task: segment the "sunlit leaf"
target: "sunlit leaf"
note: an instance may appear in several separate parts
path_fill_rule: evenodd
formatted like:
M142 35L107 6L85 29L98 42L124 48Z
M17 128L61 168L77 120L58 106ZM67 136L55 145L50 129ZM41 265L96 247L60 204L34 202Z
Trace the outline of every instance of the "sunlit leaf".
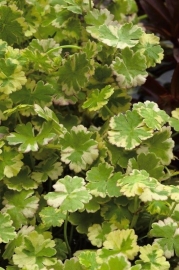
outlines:
M130 88L135 86L144 84L145 81L147 76L145 59L144 55L143 55L138 51L134 53L131 49L127 48L126 48L122 50L120 57L116 57L111 66L119 86L123 88Z
M81 170L85 170L87 165L90 164L97 158L98 155L97 142L90 138L92 134L84 127L84 126L80 125L76 127L75 126L72 128L70 132L66 132L60 139L61 149L62 147L61 154L61 160L67 164L69 164L70 169L75 171L76 172L80 172Z
M174 256L174 251L177 256L179 255L179 237L178 224L175 222L170 218L166 218L164 221L160 220L157 222L152 224L152 228L150 231L150 236L155 237L155 238L154 242L158 243L163 251L166 258L172 258L170 257Z
M84 186L85 184L84 179L76 176L75 177L65 176L67 177L61 179L57 181L55 185L53 185L55 192L50 192L46 195L44 197L49 205L55 207L53 208L57 208L60 207L61 211L65 212L69 211L70 212L74 212L79 209L82 209L85 203L89 202L91 196Z
M153 245L147 245L142 247L141 245L140 250L140 256L139 254L140 260L136 260L136 264L140 264L142 265L142 269L155 270L161 269L163 270L167 270L170 268L170 264L169 263L164 256L163 251L164 250L160 249L160 246L154 243Z
M0 213L0 243L7 243L15 238L16 236L15 228L12 225L13 222L12 221L10 218L10 216L6 213Z
M153 102L147 101L143 103L140 102L136 104L134 104L133 109L137 111L142 118L143 116L144 121L149 128L160 130L165 123L169 120L169 117L166 112L159 109L157 104Z
M110 129L111 129L108 133L109 142L119 147L123 147L128 150L130 150L141 144L143 140L147 140L146 139L151 137L152 135L152 131L147 128L143 123L142 119L138 114L136 111L127 111L126 114L120 114L111 118L110 123Z

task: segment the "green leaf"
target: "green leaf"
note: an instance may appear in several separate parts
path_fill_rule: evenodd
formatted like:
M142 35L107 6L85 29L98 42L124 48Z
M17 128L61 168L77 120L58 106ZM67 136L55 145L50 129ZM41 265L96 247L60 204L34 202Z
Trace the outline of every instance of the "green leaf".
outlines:
M39 147L38 144L43 145L49 144L47 143L54 138L55 134L53 133L52 132L52 127L51 123L46 123L45 121L38 135L36 137L34 134L34 128L33 130L32 125L29 121L25 126L25 124L21 124L17 125L16 130L15 128L16 134L15 132L10 134L11 135L7 136L7 140L10 145L14 145L21 144L19 147L19 151L25 153L31 151L37 151Z
M123 147L127 150L130 150L141 144L143 140L147 140L146 139L151 137L152 135L152 131L147 128L143 123L142 119L138 114L136 111L127 111L125 115L124 114L120 114L111 118L110 122L110 126L111 130L108 133L109 142L112 144L116 145L119 147Z
M102 263L98 269L99 270L130 270L131 268L130 269L131 264L130 263L127 259L123 254L115 254L117 255L109 256L109 257L107 261L107 262Z
M75 212L70 214L69 217L69 222L74 225L76 225L76 228L77 232L84 234L86 234L88 233L88 229L92 224L97 223L102 223L103 220L102 219L99 213L99 212L92 213L88 213L85 211L81 212Z
M159 109L157 104L153 102L147 101L143 103L140 102L136 104L134 104L133 109L134 110L136 110L141 117L143 117L145 123L148 127L153 129L156 130L160 130L165 123L169 120L169 116L163 111Z
M164 216L168 216L170 211L170 206L171 206L169 202L167 201L156 201L157 200L150 202L150 203L147 208L147 211L152 215L159 214Z
M13 219L13 225L17 228L19 228L23 225L21 224L26 225L28 222L28 218L33 218L36 211L37 211L38 207L38 203L39 199L35 196L33 195L33 191L27 190L29 191L23 190L21 192L13 191L8 191L4 194L4 198L3 203L4 207L1 211L6 212L11 216L12 221Z
M121 174L119 173L113 174L113 167L110 166L106 163L102 163L104 164L99 164L98 167L94 167L90 170L87 173L87 178L86 178L89 182L86 186L89 190L91 194L97 197L98 196L104 198L107 196L108 192L110 193L111 197L117 195L115 196L120 196L120 191L118 190L116 185L117 181L121 176Z
M67 164L69 164L70 169L75 171L76 173L82 171L80 170L85 170L88 164L92 164L95 159L96 159L98 155L97 142L90 138L92 134L89 132L87 130L84 126L80 125L75 127L73 127L70 132L66 132L60 139L61 149L61 160Z
M43 107L44 106L51 105L53 96L55 92L55 90L52 85L48 84L47 82L45 85L43 81L38 81L36 85L35 81L28 81L28 82L22 89L17 92L11 94L10 96L12 99L14 103L26 104L33 105L36 103Z
M131 49L127 48L126 48L122 50L120 57L116 57L111 66L113 71L114 75L116 75L116 79L118 83L118 85L122 88L129 88L143 84L145 82L147 75L146 69L147 67L145 61L145 56L143 55L138 51L134 53Z
M50 226L56 227L60 227L63 223L66 217L67 216L63 213L62 213L60 209L56 209L52 207L46 207L44 208L43 208L41 212L39 214L41 218L43 223L47 226L52 227Z
M89 111L96 111L102 108L103 106L107 104L110 97L113 94L114 90L111 86L107 86L100 90L98 89L96 89L91 92L90 93L87 99L84 103L82 107L83 109L88 108Z
M134 170L127 176L125 176L118 181L118 186L122 187L121 188L120 190L122 194L123 194L128 197L134 197L137 195L144 202L155 200L166 200L167 198L168 193L169 192L165 191L165 186L161 185L156 179L149 177L149 175L146 171L142 170L140 170L142 171Z
M155 237L155 242L159 244L161 248L164 252L164 254L166 258L170 258L173 256L175 251L176 256L179 256L179 239L178 224L172 219L168 217L164 221L160 220L156 223L154 223L152 224L152 228L150 231L150 236Z
M19 172L17 176L11 177L10 179L6 178L5 177L4 182L8 187L10 189L18 191L22 191L24 188L24 190L35 189L38 187L37 183L31 178L29 174L30 172L29 168L26 166L24 166L20 172Z
M32 178L33 179L39 183L42 182L46 181L49 178L53 180L59 179L57 178L62 175L63 167L61 166L61 162L56 162L58 158L58 156L54 156L54 155L47 159L43 158L45 159L43 161L38 163L38 164L34 169L31 176Z
M169 123L175 130L176 131L178 132L179 130L179 108L177 108L171 112L172 116L169 121Z
M143 32L141 28L136 25L133 26L132 23L127 23L121 26L117 25L108 25L108 26L104 24L100 26L99 27L98 32L99 30L99 40L108 45L108 46L112 46L116 48L123 49L127 47L133 47L139 42L139 38L142 34Z
M139 38L139 42L134 49L135 51L139 51L141 53L146 57L146 61L147 67L155 66L157 62L158 63L161 63L161 61L163 58L163 50L159 44L160 41L158 37L153 34L149 34L143 33Z
M21 169L22 165L23 167L23 163L21 160L23 159L23 155L15 150L11 149L10 147L4 146L0 152L0 181L5 176L9 178L10 178L17 175Z
M122 196L118 198L118 200L121 200L125 198L125 203L124 204L115 200L111 200L105 204L101 206L101 215L104 219L104 220L108 221L112 224L121 229L127 229L129 226L130 221L132 216L131 213L126 206L128 203L127 197L122 198ZM126 201L127 200L127 203Z
M133 158L130 159L128 165L127 169L127 173L129 173L134 169L140 170L144 170L148 172L150 176L151 177L155 178L158 180L163 179L164 175L164 166L161 165L159 157L158 159L154 153L148 153L146 154L142 153L137 156L137 159Z
M89 202L91 198L91 196L88 192L84 186L85 184L84 179L76 176L74 177L73 178L67 175L66 177L61 179L57 181L55 185L53 185L55 192L50 192L46 195L44 197L49 205L54 207L55 208L59 207L60 206L61 211L65 213L68 211L70 212L74 212L79 209L83 209L85 203Z
M111 114L109 114L109 110L115 115L117 115L119 113L123 113L130 109L131 105L130 103L131 97L127 94L126 90L122 89L115 89L114 93L112 95L109 100L107 104L107 106L105 106L100 110L99 115L105 120L109 119L110 116L111 118Z
M98 265L96 261L96 253L95 251L87 250L85 251L80 252L80 253L78 257L80 264L84 267L86 267L83 269L87 269L94 270L98 269Z
M35 231L34 231L25 236L24 239L24 243L19 247L15 248L15 253L13 256L13 260L14 264L21 268L24 268L28 270L32 269L36 269L38 268L34 268L35 266L39 268L37 269L43 269L45 265L46 266L51 266L55 265L56 261L56 259L52 257L56 254L56 250L54 249L55 243L54 241L49 238L44 237L44 235L40 234L39 234Z
M102 246L104 241L106 240L106 235L107 235L116 228L113 224L111 224L108 222L103 222L102 225L98 224L94 224L88 228L88 235L87 233L88 238L92 244L93 245L98 247L98 248Z
M16 236L15 228L12 225L13 222L12 221L10 218L10 216L6 213L0 213L0 243L7 243L15 238Z
M87 60L86 55L85 53L75 53L67 59L65 63L59 68L58 72L59 78L58 83L62 86L62 90L67 94L65 95L72 95L79 91L82 87L85 87L91 74L91 70L92 68L90 64L89 60Z
M6 41L10 44L17 43L21 40L24 35L23 36L23 31L22 27L19 22L21 19L21 12L17 10L15 5L5 6L4 5L0 7L0 15L1 13L0 22L0 38L5 41Z
M139 256L141 260L138 260L134 263L139 264L143 265L142 266L142 269L155 270L161 269L162 270L166 270L170 269L170 265L169 263L163 255L163 251L158 244L154 243L153 245L147 245L142 247L141 245L140 250L140 254Z
M154 153L160 160L161 164L165 165L169 165L172 159L174 158L173 153L174 142L171 137L171 132L170 127L163 127L161 130L154 133L153 137L148 139L141 145L137 151L138 155L140 153L146 153L144 154L150 153Z
M137 254L139 250L139 246L137 244L137 237L135 234L133 229L128 229L126 230L118 230L110 232L107 236L106 234L106 240L103 244L104 248L111 250L115 250L118 254L119 252L125 255L132 261Z
M7 95L22 88L22 84L23 86L25 84L27 80L25 76L25 74L22 70L22 67L18 61L10 58L6 59L1 59L0 64L0 86L1 84L0 92L7 94Z
M39 115L38 116L44 119L49 122L52 122L53 123L53 127L58 134L63 134L61 133L65 132L65 127L64 129L63 125L59 124L59 121L57 117L53 111L47 107L41 108L43 107L41 107L37 104L35 104L34 107L35 112Z
M50 38L46 39L33 39L30 43L28 47L23 51L23 56L27 58L30 63L32 64L34 69L39 71L42 72L50 73L56 70L58 66L61 61L61 49L58 43L56 43L54 39Z
M76 270L84 270L84 268L77 259L78 258L72 258L68 260L65 260L64 266L63 270L67 270L71 269Z

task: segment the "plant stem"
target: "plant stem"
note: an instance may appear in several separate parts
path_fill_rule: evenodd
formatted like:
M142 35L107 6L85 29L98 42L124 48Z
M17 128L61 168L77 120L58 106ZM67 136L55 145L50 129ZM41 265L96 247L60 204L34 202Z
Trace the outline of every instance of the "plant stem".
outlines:
M64 45L57 47L50 50L45 54L48 54L55 51L59 50L60 48L64 49L63 48L79 49L81 49L81 47L76 45Z
M135 196L134 201L134 212L135 210L130 226L130 228L134 228L137 222L139 215L137 211L138 205L138 198L139 197Z
M64 238L67 248L69 257L71 257L71 249L69 245L67 234L67 230L68 218L68 213L67 211L66 218L64 224Z
M105 105L106 106L104 106L107 111L108 111L111 116L115 116L114 115L110 109Z
M178 203L179 202L174 202L174 203L169 213L170 218L171 216L172 215L175 208Z
M22 123L19 112L16 112L17 118L20 124L22 124Z
M92 5L91 0L89 0L89 9L92 10Z

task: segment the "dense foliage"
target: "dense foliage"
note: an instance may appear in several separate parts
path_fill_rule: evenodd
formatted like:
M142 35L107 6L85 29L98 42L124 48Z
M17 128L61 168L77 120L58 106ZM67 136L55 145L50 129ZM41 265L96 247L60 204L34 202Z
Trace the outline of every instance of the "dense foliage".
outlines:
M0 229L0 270L70 270L135 270L146 269L157 270L178 269L179 245L179 186L177 182L178 168L172 163L175 159L176 137L179 130L179 108L173 108L170 115L153 101L133 102L138 87L145 83L150 69L160 64L164 56L159 37L146 30L139 17L137 3L133 0L94 1L82 0L5 0L0 2L0 117L1 121L0 132L0 190L1 194Z

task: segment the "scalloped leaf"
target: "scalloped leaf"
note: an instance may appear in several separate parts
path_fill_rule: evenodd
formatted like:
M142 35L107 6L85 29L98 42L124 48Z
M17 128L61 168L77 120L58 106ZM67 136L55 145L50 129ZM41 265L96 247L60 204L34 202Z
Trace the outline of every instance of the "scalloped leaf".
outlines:
M102 225L98 224L94 224L88 228L88 235L87 233L88 238L92 244L93 245L98 247L98 248L102 246L104 241L106 240L106 235L107 235L117 227L112 224L111 224L108 222L103 222Z
M158 37L153 34L149 34L143 33L139 38L139 42L134 49L136 51L138 51L142 53L146 58L146 63L148 68L152 66L152 67L156 65L156 63L161 63L161 61L163 58L163 50L159 44L160 41Z
M34 169L31 176L36 182L41 183L39 182L44 182L49 178L53 180L54 180L58 179L59 175L60 177L63 171L63 167L61 166L61 162L55 162L58 160L58 156L54 156L54 155L50 157L38 163L38 164Z
M145 56L143 55L138 51L134 53L131 49L127 48L123 49L120 55L120 57L116 57L114 61L112 63L111 67L118 83L118 85L122 88L129 88L141 85L146 81L147 73L146 71L147 67L145 61Z
M139 41L139 39L143 32L141 28L136 25L134 25L131 23L127 23L121 26L119 25L108 25L104 24L100 26L99 27L98 31L99 33L97 38L105 44L109 45L107 46L112 46L116 48L123 49L127 47L134 47Z
M150 128L154 129L155 130L160 130L164 124L166 124L169 119L169 118L168 114L164 111L160 110L157 104L153 102L147 101L143 103L139 102L133 106L133 110L136 110L140 116L144 119L145 124Z
M30 43L28 47L23 51L23 55L31 64L35 70L48 73L55 71L59 65L61 61L61 53L62 49L60 48L58 43L56 43L54 39L50 38L46 39L33 39Z
M43 81L38 81L36 84L35 81L28 81L28 82L22 89L17 92L11 94L10 96L12 99L14 103L26 104L33 105L36 103L43 107L44 106L51 105L53 96L55 92L55 90L52 85L48 83L44 83Z
M25 153L31 151L36 151L39 149L39 145L44 145L48 144L48 142L54 138L56 134L52 132L52 126L50 122L49 123L45 122L44 123L40 131L37 135L38 136L34 136L34 128L33 128L31 123L29 121L26 125L24 124L19 124L15 129L16 132L10 133L10 135L6 137L9 144L10 145L15 145L20 144L18 150Z
M21 160L23 159L23 155L12 149L10 147L4 146L0 152L0 181L5 176L8 178L10 178L17 175L21 169L23 165L23 163Z
M16 236L15 228L12 225L13 221L10 219L10 215L9 215L6 213L0 213L0 243L7 243L15 238Z
M158 269L164 270L168 270L170 269L170 265L169 263L163 255L163 251L158 244L154 243L153 245L147 245L142 247L141 245L140 250L140 256L139 254L140 260L136 260L135 264L139 264L143 267L140 269L156 270L160 270Z
M83 87L85 87L91 74L92 74L92 68L89 61L86 57L86 53L75 53L67 59L65 63L59 68L58 72L59 78L58 83L62 86L62 90L67 94L65 95L71 95L75 94Z
M111 118L111 112L109 115L109 110L114 114L112 115L116 115L120 113L123 113L130 109L131 105L130 100L131 102L131 98L130 95L127 94L126 90L122 89L115 89L114 93L112 95L109 100L107 104L107 106L102 107L100 111L99 110L99 115L105 120L109 119L110 116Z
M115 254L117 255L109 256L108 261L103 263L99 266L98 270L131 270L131 265L129 261L127 260L126 256L125 256L122 254Z
M70 212L74 212L78 210L79 209L83 209L85 203L89 202L91 198L91 196L84 186L85 184L84 179L80 177L75 176L73 178L67 175L66 177L61 179L57 181L55 185L53 185L55 192L50 192L46 195L44 197L49 205L55 207L53 208L57 208L60 207L61 211L65 213L65 212L69 211Z
M26 83L27 79L26 80L25 73L22 71L22 67L18 61L14 59L9 58L7 59L1 59L0 64L0 86L1 84L0 92L7 94L7 95L22 88L22 86Z
M128 197L134 197L137 195L144 202L155 200L166 200L168 197L168 193L165 189L165 186L161 185L157 180L151 177L149 177L149 175L146 171L142 170L141 171L137 170L134 169L128 176L125 176L119 180L117 185L121 187L120 192L121 190L121 193Z
M178 255L179 257L179 231L177 222L176 222L172 219L168 217L162 221L163 220L159 220L159 221L152 224L152 228L150 231L150 236L155 237L155 238L154 242L158 243L163 251L166 258L170 258L174 256L174 251L177 257Z
M20 246L15 248L15 253L13 256L13 260L14 264L21 268L26 268L27 270L36 269L43 269L44 267L51 266L55 265L57 261L53 256L56 254L55 246L55 242L49 238L35 231L34 231L25 236L24 239L24 243Z
M67 132L60 138L61 150L61 160L67 164L69 164L70 169L75 171L77 173L81 171L81 170L85 170L88 164L92 164L94 160L98 157L98 153L97 142L90 138L92 134L84 127L84 126L81 125L74 127L70 130L72 131Z
M24 166L20 172L19 172L17 176L11 177L10 179L6 178L5 177L4 182L8 187L8 188L13 190L20 191L24 189L24 190L35 189L39 186L37 184L30 176L30 171L28 167L26 166Z
M157 156L153 153L148 153L146 154L142 153L138 155L136 159L134 158L129 159L127 170L128 175L133 169L142 170L144 170L148 172L150 176L151 177L155 178L158 180L164 178L164 166L160 164L160 159L156 157Z
M80 252L79 256L78 257L80 264L84 267L86 267L83 269L87 269L94 270L98 269L98 265L96 261L96 251L87 250L85 251Z
M88 108L89 111L96 111L100 109L107 104L109 99L113 93L114 92L114 88L113 88L109 85L107 86L106 86L100 90L98 89L96 89L91 92L90 93L87 99L82 106L83 109Z
M50 226L56 227L60 227L63 223L66 218L66 216L60 209L56 209L53 207L49 207L51 206L43 208L41 212L39 214L41 218L44 225L47 226L52 227Z
M8 6L2 5L0 8L1 17L0 20L0 26L1 24L0 31L0 38L8 42L8 44L19 43L19 42L22 38L24 36L22 27L19 21L21 21L21 12L16 9L16 6L12 5Z
M127 150L131 150L142 143L142 141L152 136L152 130L149 130L143 123L143 121L136 111L127 111L125 115L124 114L120 114L111 118L110 122L110 126L111 130L109 131L108 132L108 138L110 143L116 145L116 146L125 148Z
M160 160L161 164L165 165L169 165L170 164L172 159L174 158L173 153L174 142L171 137L171 128L169 127L161 127L163 128L155 133L154 133L153 137L148 139L141 145L137 151L138 154L143 153L147 154L148 153L154 153Z
M117 183L118 179L120 179L122 175L120 172L113 174L113 167L110 166L106 163L101 163L103 164L99 164L98 167L94 167L90 170L87 173L87 178L86 178L89 182L86 186L90 191L90 193L96 197L99 196L103 198L104 198L108 195L111 197L117 197L121 195L120 191L121 190L117 189Z
M116 199L118 200L111 200L105 204L101 206L101 215L104 219L104 220L108 221L115 226L120 229L127 229L129 226L130 221L132 217L132 215L128 208L125 206L128 204L128 200L126 197L122 196L118 198Z
M36 212L38 208L38 206L39 198L33 195L33 191L29 190L28 191L22 190L21 192L13 191L8 191L4 194L4 198L3 203L4 207L1 211L6 212L11 216L12 221L13 219L13 224L17 229L21 227L22 225L26 225L28 222L28 218L33 218L33 217Z
M139 250L139 246L137 244L137 237L135 234L133 229L127 229L125 230L118 230L110 232L107 236L106 234L106 239L103 244L104 248L114 251L116 251L116 253L121 253L125 255L132 261L137 254Z

